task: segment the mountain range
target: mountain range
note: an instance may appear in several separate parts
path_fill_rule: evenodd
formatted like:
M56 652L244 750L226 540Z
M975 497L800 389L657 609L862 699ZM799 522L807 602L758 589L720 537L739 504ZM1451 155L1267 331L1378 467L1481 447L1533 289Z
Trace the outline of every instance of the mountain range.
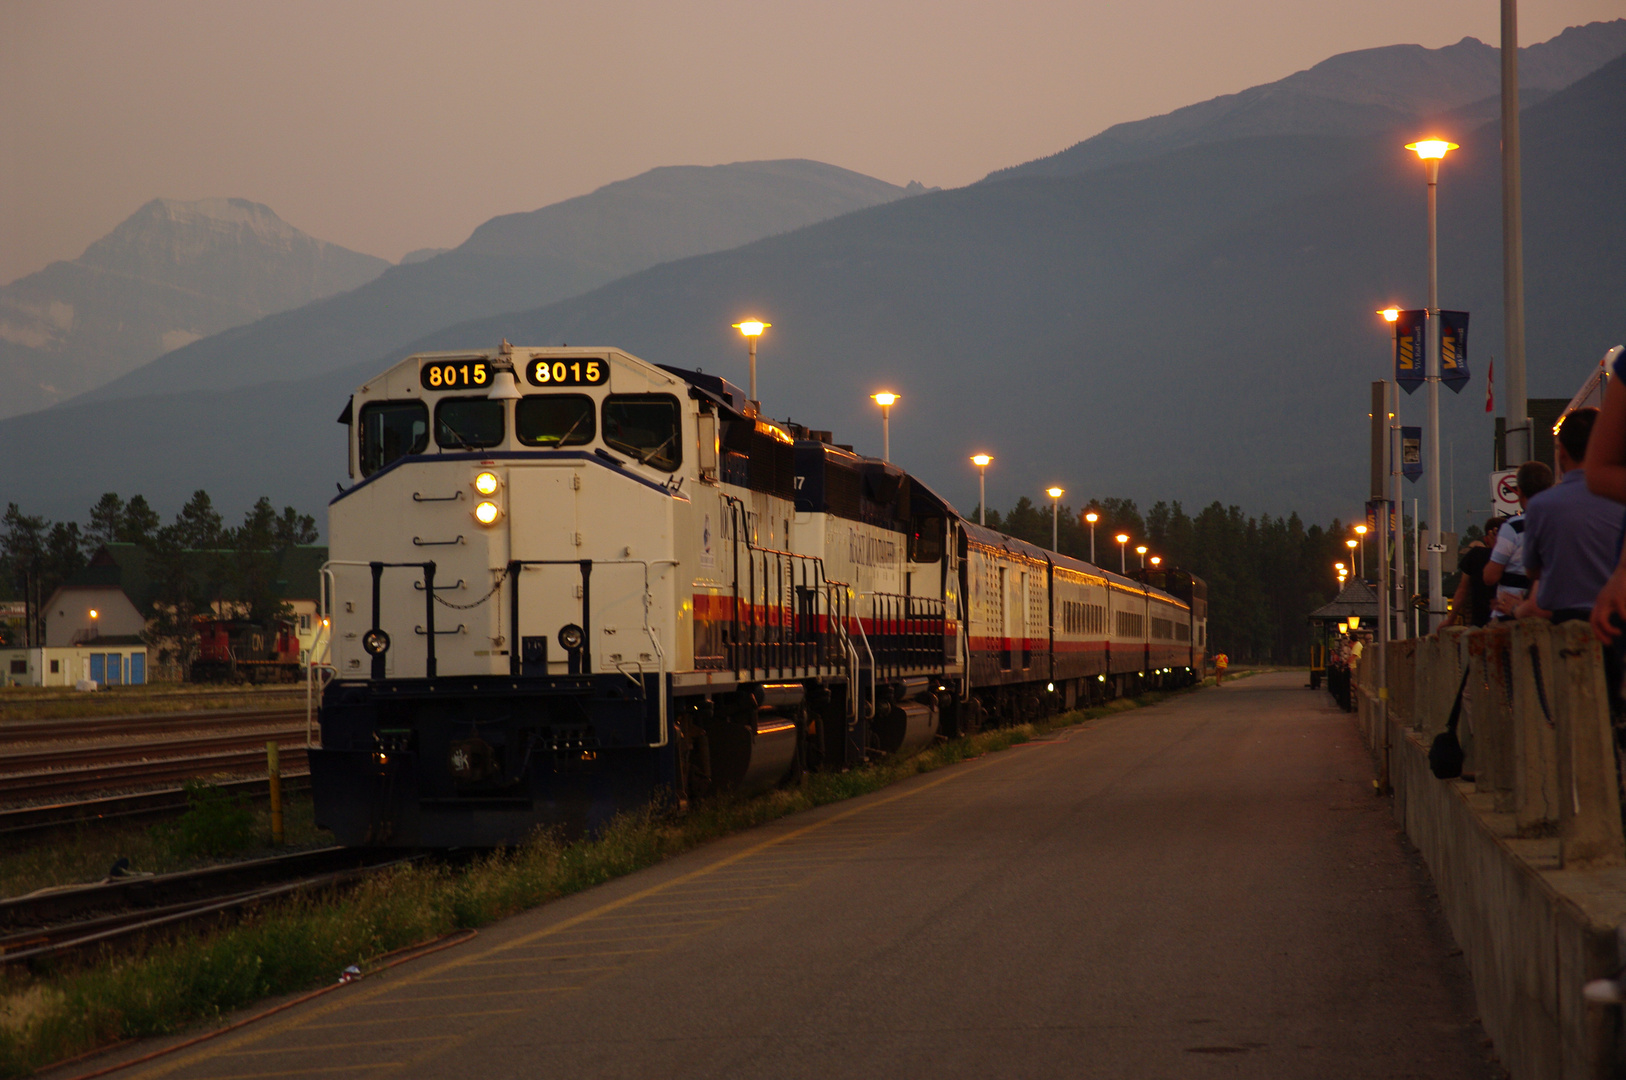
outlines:
M893 413L893 456L967 508L976 500L966 453L994 452L988 493L997 506L1056 481L1076 494L1244 503L1250 510L1348 516L1362 488L1368 382L1386 374L1389 338L1371 310L1387 303L1422 306L1424 228L1422 170L1400 146L1437 97L1414 104L1395 108L1394 126L1180 138L1179 145L1070 172L1008 172L964 189L889 199L734 247L662 260L529 306L505 293L504 308L403 333L388 316L419 326L405 309L370 300L389 280L448 261L462 249L390 271L366 287L183 348L116 385L47 412L0 422L5 489L32 511L79 517L102 490L141 491L160 505L179 504L194 487L314 507L343 475L343 429L332 422L351 389L394 359L423 348L569 342L615 344L652 360L743 377L744 351L729 324L751 310L773 320L759 362L764 406L878 451L879 425L866 396L884 385L904 396ZM1539 89L1525 115L1525 201L1531 394L1567 396L1625 330L1618 314L1626 263L1626 61L1614 59L1562 89ZM1442 303L1474 312L1470 357L1476 378L1462 395L1443 394L1447 434L1461 447L1458 489L1466 506L1484 484L1488 424L1483 411L1483 358L1501 349L1498 131L1460 106L1448 134L1464 144L1441 171ZM545 262L529 245L556 242L560 232L495 229L479 259ZM1612 49L1626 21L1566 31L1571 61L1590 40ZM82 454L118 467L83 477L63 464L63 430ZM1372 81L1392 72L1386 50L1366 50ZM1480 49L1416 50L1449 65ZM1421 395L1402 405L1406 423L1420 415ZM319 363L305 353L327 342Z
M212 199L188 202L155 198L73 260L58 262L0 288L0 371L9 391L0 401L0 417L42 408L123 375L167 352L220 331L357 287L375 278L389 266L389 262L310 237L262 205L240 199Z

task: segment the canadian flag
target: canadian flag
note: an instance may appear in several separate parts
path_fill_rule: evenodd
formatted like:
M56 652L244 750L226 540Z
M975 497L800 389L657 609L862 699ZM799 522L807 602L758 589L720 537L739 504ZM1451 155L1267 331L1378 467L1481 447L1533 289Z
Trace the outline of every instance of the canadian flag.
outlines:
M1493 359L1488 362L1486 379L1487 389L1487 396L1485 408L1485 412L1489 413L1493 412L1494 404L1494 361Z

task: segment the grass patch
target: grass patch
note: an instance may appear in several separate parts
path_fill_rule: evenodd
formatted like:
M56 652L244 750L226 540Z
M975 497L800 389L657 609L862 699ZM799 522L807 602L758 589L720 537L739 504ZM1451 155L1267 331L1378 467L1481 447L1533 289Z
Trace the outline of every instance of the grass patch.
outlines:
M546 834L519 848L492 853L455 870L443 864L410 866L381 873L340 894L296 899L261 909L228 928L131 952L111 953L42 973L0 972L0 1077L21 1076L73 1055L129 1038L169 1034L274 996L328 984L344 968L433 936L482 925L645 868L716 839L802 811L877 791L905 778L1020 744L1049 732L1163 700L1172 692L1156 692L1043 721L945 742L905 761L885 761L839 774L809 774L800 786L751 798L708 800L677 818L653 809L622 815L592 839L567 845Z
M175 842L184 817L157 823L86 822L41 833L29 839L12 841L0 851L0 897L14 897L43 888L98 881L105 877L116 859L129 858L131 872L162 873L196 868L216 861L193 844ZM268 802L250 803L244 807L250 819L245 845L232 852L238 858L257 858L283 851L332 845L332 834L316 828L310 793L284 791L285 846L270 848L270 818ZM185 831L203 838L219 832L220 816L207 812Z

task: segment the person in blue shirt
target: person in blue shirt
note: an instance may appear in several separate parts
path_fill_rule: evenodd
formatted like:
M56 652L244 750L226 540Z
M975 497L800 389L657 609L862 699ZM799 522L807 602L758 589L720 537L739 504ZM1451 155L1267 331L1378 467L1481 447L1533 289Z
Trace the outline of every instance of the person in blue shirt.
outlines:
M1586 465L1587 486L1592 493L1620 504L1626 504L1626 385L1621 382L1626 376L1626 351L1617 345L1605 359L1612 376L1589 444ZM1626 628L1626 547L1622 547L1613 570L1596 599L1591 614L1592 627L1604 643L1614 643Z
M1584 465L1591 435L1600 410L1586 406L1566 415L1557 434L1560 482L1530 500L1525 514L1524 565L1532 584L1530 596L1517 607L1517 617L1546 616L1557 622L1590 619L1593 605L1615 567L1620 550L1621 506L1588 490Z

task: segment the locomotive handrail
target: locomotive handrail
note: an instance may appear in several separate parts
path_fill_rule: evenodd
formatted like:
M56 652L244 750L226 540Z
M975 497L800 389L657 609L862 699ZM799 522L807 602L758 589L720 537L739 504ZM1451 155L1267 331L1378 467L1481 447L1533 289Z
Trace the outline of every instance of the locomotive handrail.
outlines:
M382 634L381 619L381 586L383 570L393 568L418 568L422 571L425 597L426 659L425 676L433 679L437 673L434 624L434 577L436 565L434 561L389 563L380 561L328 560L320 569L320 578L332 582L336 591L336 582L330 573L333 566L364 566L370 569L372 577L372 606L370 634ZM384 648L372 655L370 679L380 681L387 677L385 668L388 640L386 634ZM325 607L327 598L324 594L318 601Z
M837 623L837 607L845 614L846 605L834 603L838 585L827 578L822 557L761 546L749 540L749 514L742 500L726 494L722 496L730 511L733 605L730 614L731 666L737 674L747 670L806 670L834 666L831 655L840 645ZM820 627L816 602L804 610L798 600L821 595L824 601L824 625ZM762 581L760 590L763 612L759 617L758 555L761 561ZM771 604L778 613L771 627L766 620L766 610ZM774 582L770 596L768 563L774 563ZM743 549L746 557L745 575L741 573L740 556ZM748 593L742 605L742 580ZM813 656L806 656L808 643L812 645Z

